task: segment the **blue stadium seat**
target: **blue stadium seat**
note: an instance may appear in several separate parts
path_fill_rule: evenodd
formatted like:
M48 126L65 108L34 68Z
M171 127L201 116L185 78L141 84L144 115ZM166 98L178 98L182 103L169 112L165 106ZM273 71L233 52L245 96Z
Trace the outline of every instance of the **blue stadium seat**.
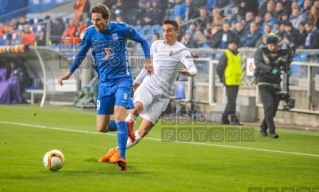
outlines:
M0 40L0 46L2 46L6 45L6 40Z
M215 56L215 60L219 60L223 53L216 53Z
M293 59L293 61L297 61L304 62L307 60L307 56L309 55L306 54L296 54Z
M143 25L142 31L143 31L145 35L152 34L153 34L152 29L153 28L149 25L145 25L144 27Z
M177 81L175 85L175 95L174 99L184 99L186 98L185 91L185 82L179 82Z
M157 33L161 33L162 31L162 26L158 24L152 26L153 31Z

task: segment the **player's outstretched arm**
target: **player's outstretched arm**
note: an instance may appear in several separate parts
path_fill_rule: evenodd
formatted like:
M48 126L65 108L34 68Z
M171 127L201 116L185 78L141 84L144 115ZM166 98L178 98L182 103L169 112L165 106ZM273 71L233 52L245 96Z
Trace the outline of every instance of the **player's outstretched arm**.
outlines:
M149 45L145 37L143 36L135 30L132 26L128 25L126 25L126 29L128 37L128 38L137 42L140 43L144 53L146 59L146 63L144 68L146 69L148 75L149 74L153 74L154 69L153 68L151 60L150 49Z
M181 74L188 76L193 76L197 75L197 69L191 56L190 57L190 52L189 54L188 50L186 56L182 56L181 61L184 64L185 68L180 68L179 71Z
M71 77L72 73L70 71L68 72L64 75L59 78L58 81L59 85L62 86L63 84L63 80L67 80Z

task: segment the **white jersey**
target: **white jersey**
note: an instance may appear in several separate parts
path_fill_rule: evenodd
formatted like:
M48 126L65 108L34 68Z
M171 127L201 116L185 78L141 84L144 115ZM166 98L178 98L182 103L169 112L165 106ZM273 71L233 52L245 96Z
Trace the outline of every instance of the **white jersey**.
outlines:
M181 42L177 42L173 45L165 45L163 40L159 40L152 43L151 48L151 52L152 62L154 69L154 73L151 75L147 75L146 71L144 68L137 77L135 81L136 83L141 84L143 81L143 86L146 86L149 90L157 92L160 91L164 95L168 97L172 96L173 91L175 82L178 74L178 70L184 66L189 72L193 76L197 74L197 70L195 66L190 53L188 49Z

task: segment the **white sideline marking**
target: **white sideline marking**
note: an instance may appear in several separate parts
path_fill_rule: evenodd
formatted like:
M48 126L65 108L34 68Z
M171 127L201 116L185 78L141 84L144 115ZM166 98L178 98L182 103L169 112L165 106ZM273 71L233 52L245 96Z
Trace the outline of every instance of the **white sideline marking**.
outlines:
M276 153L289 154L304 156L306 156L319 157L319 154L312 154L296 152L283 151L279 150L273 150L257 148L245 147L238 146L224 145L209 143L189 142L175 142L177 143L190 144L199 145L212 146L229 148L240 149L250 150L259 151ZM23 123L12 122L0 121L0 123L5 124L16 125L28 127L45 129L56 130L66 131L73 132L81 133L96 134L105 135L98 132L85 131L81 130L76 130L61 128L44 126L40 125L27 124ZM146 137L142 139L144 139L148 140L161 141L161 139ZM108 134L106 135L115 136L115 134L114 134Z

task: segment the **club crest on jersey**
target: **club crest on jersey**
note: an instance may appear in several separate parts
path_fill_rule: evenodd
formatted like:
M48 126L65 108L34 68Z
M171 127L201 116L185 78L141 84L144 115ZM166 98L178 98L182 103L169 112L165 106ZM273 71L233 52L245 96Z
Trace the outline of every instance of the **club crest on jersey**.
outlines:
M173 51L171 49L169 52L170 57L171 56L173 55Z
M118 40L118 36L117 33L114 33L112 34L113 40Z
M185 59L191 59L193 58L189 55L185 56Z

